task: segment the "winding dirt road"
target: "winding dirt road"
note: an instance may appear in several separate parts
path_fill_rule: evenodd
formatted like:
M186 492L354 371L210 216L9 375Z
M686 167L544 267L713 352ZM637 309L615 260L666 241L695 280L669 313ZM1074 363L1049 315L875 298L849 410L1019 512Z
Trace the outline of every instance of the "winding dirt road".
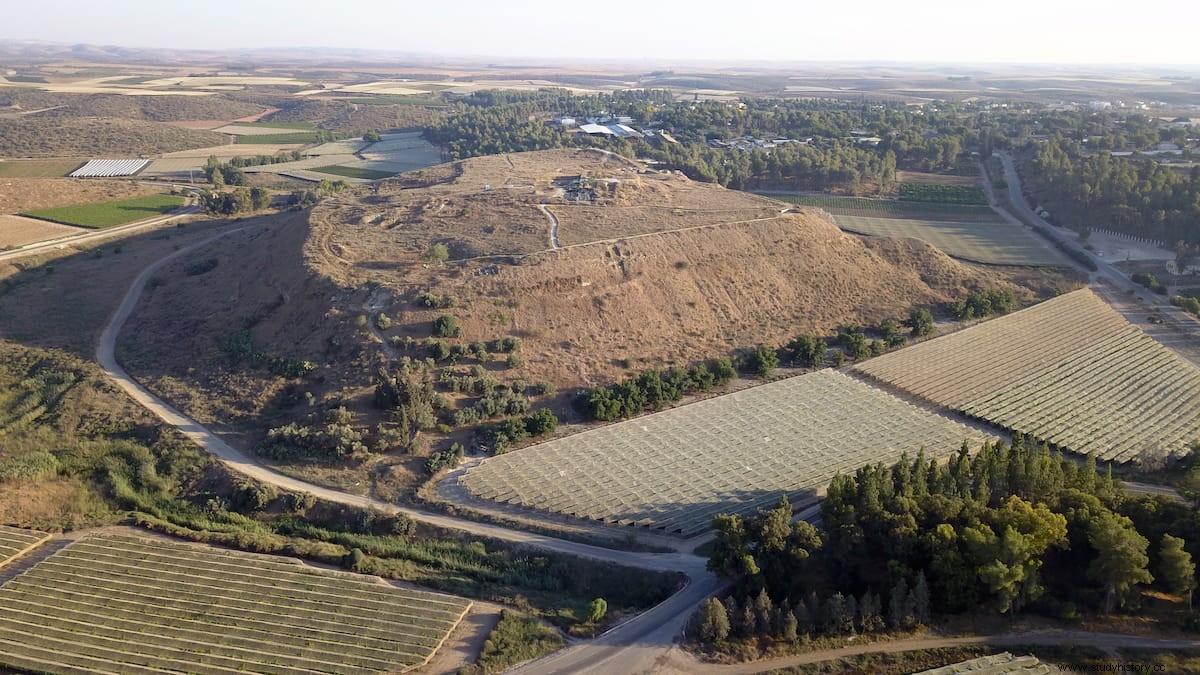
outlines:
M150 277L172 261L246 227L218 233L157 260L138 275L101 334L94 356L108 377L138 403L222 461L229 468L254 479L286 490L308 492L330 502L406 515L426 524L557 552L649 570L682 572L689 578L685 587L657 606L623 622L596 639L583 642L517 668L514 672L533 674L576 673L748 673L865 653L890 652L965 644L1092 644L1106 648L1117 646L1144 646L1165 648L1200 647L1200 641L1159 639L1139 636L1061 631L1043 631L994 636L916 639L854 646L746 664L722 665L702 664L675 644L696 605L722 588L722 581L705 569L705 559L688 553L640 553L608 549L396 505L368 497L346 493L292 478L265 466L176 409L135 381L115 359L115 343L124 324L135 308Z
M684 573L689 580L686 586L659 605L611 629L599 638L567 649L523 667L521 673L638 672L670 650L684 623L698 604L721 586L717 578L705 570L706 559L687 553L650 554L614 550L447 516L334 490L286 476L263 465L150 392L130 376L115 358L115 344L122 328L136 306L150 277L174 260L215 241L246 228L238 228L217 234L167 255L144 269L133 282L100 336L94 357L109 378L138 403L220 460L230 469L259 481L290 491L308 492L326 501L391 513L402 513L423 523L561 553L643 569Z

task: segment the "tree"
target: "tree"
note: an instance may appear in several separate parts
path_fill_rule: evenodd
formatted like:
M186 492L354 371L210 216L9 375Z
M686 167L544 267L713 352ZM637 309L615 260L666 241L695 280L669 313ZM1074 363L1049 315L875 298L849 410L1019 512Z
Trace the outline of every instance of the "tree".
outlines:
M1200 509L1200 465L1196 465L1188 469L1186 473L1180 478L1177 488L1179 493L1192 502L1193 509Z
M799 622L794 611L787 610L782 612L780 637L785 641L793 642L797 640L799 633Z
M930 594L928 584L923 570L918 573L913 590L914 605L913 606L915 617L918 623L927 625L930 621Z
M1164 534L1161 541L1159 559L1159 568L1160 577L1171 593L1181 596L1187 595L1189 610L1192 604L1192 593L1196 587L1195 565L1190 554L1184 548L1185 541L1169 534Z
M602 598L596 598L588 604L587 624L596 624L603 620L608 611L607 601Z
M907 583L902 577L893 588L890 597L888 609L888 617L889 623L893 629L905 628L911 625L915 619L909 601L910 594Z
M731 628L727 611L724 605L714 596L704 601L698 609L695 618L695 624L696 633L702 641L709 643L722 642L728 638Z
M791 357L794 362L806 367L819 367L824 365L826 351L828 347L825 341L810 335L805 334L797 337L788 344L787 348L791 353Z
M449 315L443 315L434 320L432 328L434 337L450 338L459 337L461 334L461 328L456 318Z
M1138 533L1129 519L1106 510L1087 525L1087 539L1097 554L1087 568L1087 577L1103 585L1105 592L1105 612L1110 614L1115 602L1123 606L1127 600L1129 592L1137 585L1150 583L1154 580L1147 568L1149 560L1147 555L1148 541Z
M260 187L254 187L250 189L250 195L252 206L254 210L261 210L267 208L270 204L271 200L271 196L268 190Z
M439 264L443 263L449 259L450 255L448 248L444 243L434 243L427 248L422 254L421 259L425 262Z
M776 350L764 345L760 345L746 357L746 368L757 375L764 378L770 375L774 368L778 366L779 359Z
M931 334L935 328L935 323L931 312L926 308L914 308L910 310L909 317L906 324L910 329L912 337L922 337Z
M874 632L884 629L884 621L882 616L881 601L880 597L872 591L867 591L862 597L859 603L859 626L863 632Z

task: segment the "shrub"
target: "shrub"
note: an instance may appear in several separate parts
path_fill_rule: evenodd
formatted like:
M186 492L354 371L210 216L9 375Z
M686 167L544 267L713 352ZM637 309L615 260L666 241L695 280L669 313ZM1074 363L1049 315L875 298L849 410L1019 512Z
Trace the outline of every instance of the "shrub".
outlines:
M433 321L433 336L443 338L454 338L461 336L461 328L456 318L449 315L442 315Z
M510 369L519 369L524 367L525 365L523 358L516 354L510 354L506 360L506 366Z
M553 432L557 427L559 422L557 416L548 408L539 408L525 419L525 426L528 433L535 436Z
M450 256L449 251L446 245L442 243L435 243L428 247L421 255L421 260L425 262L438 264L443 263L448 260Z
M377 329L382 331L387 330L392 326L392 320L386 314L380 313L375 317L375 325Z

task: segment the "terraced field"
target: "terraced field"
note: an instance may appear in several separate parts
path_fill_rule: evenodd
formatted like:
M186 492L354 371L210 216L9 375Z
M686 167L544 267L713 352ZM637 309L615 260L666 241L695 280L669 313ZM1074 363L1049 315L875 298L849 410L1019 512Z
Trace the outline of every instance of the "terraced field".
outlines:
M975 399L998 390L1026 376L1041 372L1070 354L1124 330L1129 324L1091 291L1085 289L1054 298L1024 310L878 357L870 359L854 368L860 372L944 406L958 408Z
M890 199L878 199L859 197L845 197L829 195L774 192L758 192L758 194L777 200L804 206L811 206L823 209L834 215L845 215L884 218L904 218L939 221L968 222L999 222L1000 216L989 207L968 205L902 201Z
M72 543L0 587L0 666L50 673L251 672L290 674L312 673L381 673L407 670L425 663L467 611L471 603L458 598L394 587L353 575L317 572L285 559L204 548L158 540L104 533Z
M973 416L1103 460L1123 462L1145 457L1185 455L1192 442L1200 440L1200 372L1132 325L1117 334L1078 351L1052 367L1019 380L991 394L968 402L961 409Z
M0 525L0 568L5 565L16 556L47 539L49 535L39 532Z
M1181 455L1200 437L1200 371L1129 323L1086 288L965 330L867 361L854 367L860 372L905 391L997 425L1026 434L1079 454L1095 455L1099 459L1122 462Z
M899 218L882 218L847 215L835 215L834 220L841 229L860 234L889 237L909 237L923 240L954 257L988 264L1026 266L1067 266L1067 262L1029 231L1018 225L1007 222L954 222Z
M650 527L688 536L708 530L716 513L750 513L787 495L793 502L814 496L834 475L853 471L870 462L892 463L906 452L913 456L922 448L931 456L945 456L957 450L965 439L976 445L986 434L919 408L834 370L823 370L584 432L485 460L462 475L461 482L472 494L485 499L609 523Z

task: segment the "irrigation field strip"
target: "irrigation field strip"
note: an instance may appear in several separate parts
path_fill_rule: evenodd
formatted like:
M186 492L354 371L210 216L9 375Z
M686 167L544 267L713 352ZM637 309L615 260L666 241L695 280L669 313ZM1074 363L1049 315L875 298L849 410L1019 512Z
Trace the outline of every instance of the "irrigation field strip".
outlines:
M0 525L0 567L4 566L15 559L39 547L50 538L50 534L23 529Z
M321 655L336 654L333 670L342 671L348 659L362 666L353 672L375 672L425 664L470 608L470 603L447 596L375 584L346 575L322 574L296 564L248 554L208 552L182 545L105 535L75 542L0 590L0 596L18 618L6 617L0 623L0 652L4 651L5 633L41 625L26 619L38 617L93 630L103 625L110 635L97 635L97 641L119 640L119 645L143 635L173 645L159 657L182 653L189 666L203 652L227 650L239 654L229 668L239 667L270 643L276 650L267 656L275 661L291 659L293 672L320 672L329 668L306 669L320 664ZM235 629L214 645L203 640L216 624ZM132 663L120 649L101 644L98 649L124 664ZM74 643L87 637L56 629L49 631L61 642ZM230 672L218 662L232 657L205 654L204 665ZM168 639L161 638L162 627L179 628L198 625L199 630L175 631ZM331 648L323 652L308 648L318 640ZM414 631L414 621L430 627ZM176 636L180 633L195 636L188 640ZM410 626L397 631L396 624Z
M856 371L943 406L957 409L968 402L1050 367L1075 351L1123 331L1130 324L1087 288L1040 303L1032 307L866 361L854 367Z
M885 237L907 237L920 239L954 257L987 264L1025 266L1067 266L1067 262L1024 228L1007 222L959 222L896 218L880 218L846 215L834 215L834 220L841 229L860 234Z
M479 498L611 523L648 526L688 535L706 530L717 513L750 513L787 495L792 498L815 492L836 474L850 472L869 462L893 462L906 452L913 456L923 447L932 455L951 454L965 441L983 441L985 434L923 410L871 386L828 369L595 429L486 460L463 474L460 482ZM851 414L859 423L847 424Z
M1125 461L1145 456L1181 456L1200 436L1200 371L1131 325L1124 331L1070 355L1067 359L1042 373L1037 373L963 406L965 413L1084 454L1094 454L1102 460Z

